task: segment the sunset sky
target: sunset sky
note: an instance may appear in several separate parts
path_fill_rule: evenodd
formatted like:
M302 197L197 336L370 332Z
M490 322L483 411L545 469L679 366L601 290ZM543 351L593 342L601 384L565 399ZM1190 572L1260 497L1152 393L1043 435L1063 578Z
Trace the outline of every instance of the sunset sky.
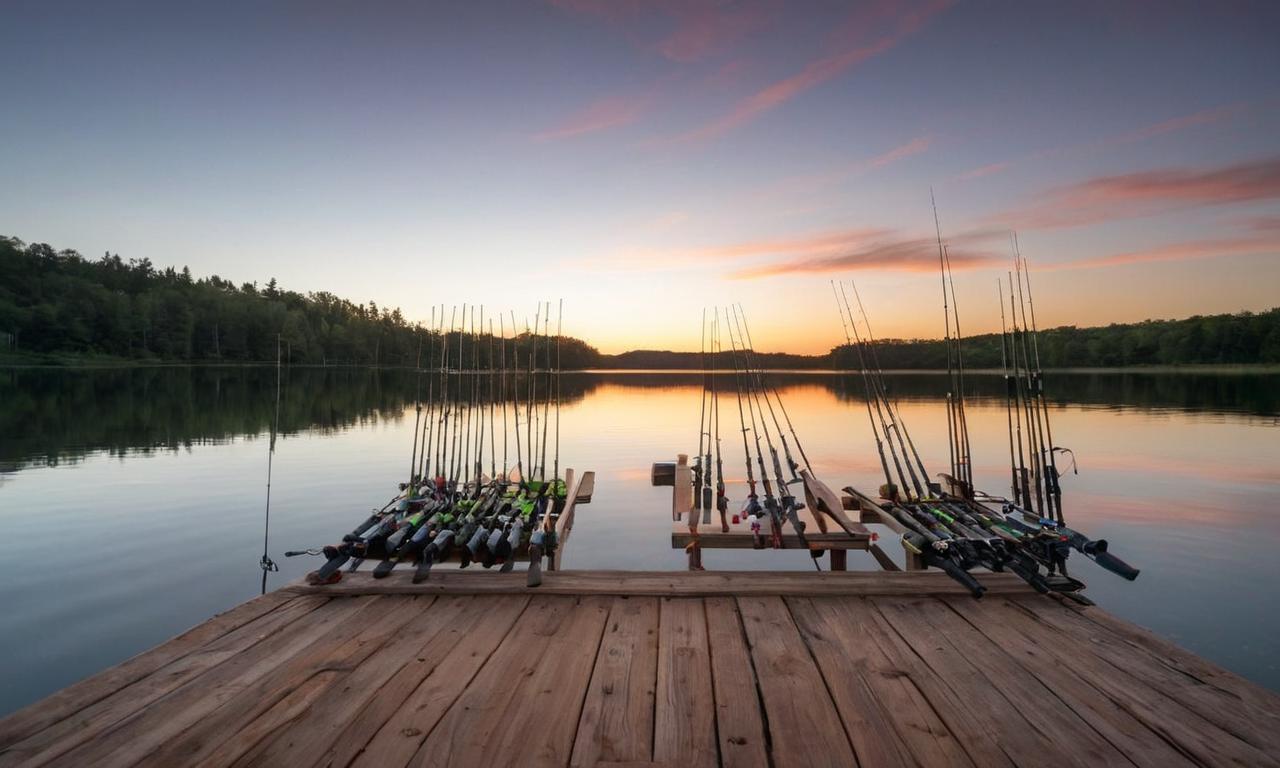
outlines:
M409 319L427 320L432 305L468 302L531 315L537 299L565 298L565 329L612 353L635 347L697 349L702 307L741 301L760 349L820 353L843 339L828 280L856 279L879 336L941 336L942 322L930 189L935 193L966 333L1000 328L996 280L1008 268L1012 228L1032 265L1040 325L1084 325L1280 306L1280 2L914 2L828 3L557 0L530 3L174 2L9 2L0 7L0 233L100 256L105 250L221 276L401 307Z

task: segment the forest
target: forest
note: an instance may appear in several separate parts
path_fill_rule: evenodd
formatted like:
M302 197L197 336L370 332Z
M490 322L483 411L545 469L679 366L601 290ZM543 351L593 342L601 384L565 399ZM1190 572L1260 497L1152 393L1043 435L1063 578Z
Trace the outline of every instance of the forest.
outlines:
M400 310L353 302L326 292L300 293L280 288L274 278L261 288L255 282L237 285L216 275L195 280L187 267L158 269L147 259L124 259L111 252L94 261L72 250L57 250L44 243L26 244L14 237L0 238L0 353L13 357L62 355L184 362L252 362L275 361L278 337L282 343L282 355L291 364L412 366L421 347L423 365L439 364L441 338L405 320ZM572 369L594 366L598 351L577 339L564 337L560 351L562 367ZM523 334L514 345L508 339L507 354L523 353L526 362L530 338ZM489 346L485 340L474 347L481 367L489 364ZM450 349L456 349L457 333L450 335ZM494 366L501 342L493 342Z
M300 293L280 288L275 281L237 284L216 275L196 279L188 269L157 268L147 259L128 259L109 253L97 260L46 245L0 236L0 359L25 361L113 359L185 362L261 362L275 360L278 337L286 360L292 364L413 366L421 347L424 366L438 365L441 338L407 321L399 309L356 303L327 292ZM1215 364L1280 364L1280 307L1263 312L1214 315L1084 328L1069 326L1041 330L1029 349L1045 368ZM701 354L642 349L609 356L579 338L561 339L561 365L566 369L695 369L702 366ZM943 341L887 339L875 342L876 358L883 369L938 369L947 367ZM756 362L769 369L858 369L857 349L843 344L822 355L760 353ZM966 368L1000 368L1002 355L1000 334L967 336L960 347ZM472 363L482 367L497 363L500 340L490 346L482 339ZM527 362L531 338L523 333L515 343L508 339L508 354ZM734 367L726 352L717 362L722 369ZM456 348L457 334L450 334L450 349Z

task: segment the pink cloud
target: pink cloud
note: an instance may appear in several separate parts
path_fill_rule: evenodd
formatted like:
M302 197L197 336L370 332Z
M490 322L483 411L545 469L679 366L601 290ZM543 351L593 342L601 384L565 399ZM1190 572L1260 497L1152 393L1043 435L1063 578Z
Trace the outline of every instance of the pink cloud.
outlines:
M729 275L736 279L754 279L791 274L807 274L841 272L854 270L883 269L912 272L932 271L938 269L938 246L935 238L926 236L907 236L881 231L881 236L837 253L828 255L805 255L771 263L746 267ZM983 267L1004 262L1008 257L980 247L982 243L1004 234L991 231L974 231L952 239L948 245L948 254L953 268L964 269Z
M1151 124L1123 134L1106 137L1081 144L1062 146L1038 150L1018 161L1051 157L1074 151L1095 150L1142 141L1197 126L1211 124L1231 119L1258 107L1258 103L1238 102L1204 109ZM1011 160L980 167L956 177L953 181L961 181L976 178L1005 170L1016 162ZM1275 102L1262 102L1266 104Z
M1229 237L1188 241L1051 265L1043 265L1039 268L1049 270L1064 270L1085 269L1157 262L1200 260L1245 255L1280 254L1280 228L1273 221L1269 229L1260 229L1259 233L1241 237Z
M873 168L878 168L886 166L899 160L925 152L932 144L932 136L923 136L912 140L868 161L867 166Z
M1276 199L1280 197L1280 155L1238 164L1207 169L1167 169L1100 177L1049 191L1025 208L1000 214L992 219L1012 223L1019 228L1053 228L1077 226L1118 219L1139 217L1183 209Z
M792 194L814 193L835 184L873 169L881 169L898 161L927 151L933 145L933 137L927 135L913 139L870 158L859 160L819 172L793 175L765 183L758 188L750 191L748 196L754 199L765 199Z
M934 0L924 6L902 15L895 19L889 32L880 35L868 43L850 43L838 52L813 60L798 73L770 84L737 103L728 113L690 131L670 138L660 143L680 143L698 141L724 134L764 113L771 111L801 94L842 74L854 66L889 50L923 26L926 21L949 5L950 0Z
M628 34L639 47L655 51L665 58L680 63L689 63L701 60L720 52L767 25L775 14L777 5L770 0L732 3L723 3L710 0L552 0L552 4L568 12L597 17L615 25L626 26ZM668 30L657 42L639 40L634 37L635 30L652 28L646 17L664 16Z
M970 170L955 177L952 181L964 181L999 173L1010 167L1011 163L1006 161L989 164Z
M1106 141L1105 143L1121 144L1139 141L1194 126L1214 123L1232 118L1250 109L1250 104L1241 102L1202 110L1162 121Z
M652 93L637 95L623 95L604 97L593 102L569 116L556 126L533 135L535 141L552 141L587 134L631 124L641 117L652 105L654 98Z
M697 3L678 2L667 5L667 11L675 18L676 24L671 33L657 45L657 49L665 58L682 63L697 61L721 50L768 24L771 12L763 6L745 6L705 2Z

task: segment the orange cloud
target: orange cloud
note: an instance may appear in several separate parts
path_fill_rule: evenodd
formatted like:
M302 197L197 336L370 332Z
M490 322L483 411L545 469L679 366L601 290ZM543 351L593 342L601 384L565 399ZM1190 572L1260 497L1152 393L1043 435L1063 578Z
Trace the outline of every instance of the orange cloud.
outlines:
M1102 177L1050 191L1029 207L997 215L993 220L1011 222L1019 228L1050 228L1071 227L1111 220L1146 216L1181 209L1274 199L1280 198L1280 155L1218 168L1196 170L1168 169Z
M553 141L587 134L631 124L641 117L649 108L653 101L653 93L637 95L617 96L606 97L593 102L565 119L559 125L534 135L533 139L537 141Z
M869 43L852 45L837 52L812 61L796 74L767 86L739 102L726 114L688 132L670 138L660 143L682 143L702 140L724 134L764 113L772 110L789 101L798 95L842 74L852 67L889 50L918 29L931 17L949 5L949 0L936 0L897 18L892 30Z

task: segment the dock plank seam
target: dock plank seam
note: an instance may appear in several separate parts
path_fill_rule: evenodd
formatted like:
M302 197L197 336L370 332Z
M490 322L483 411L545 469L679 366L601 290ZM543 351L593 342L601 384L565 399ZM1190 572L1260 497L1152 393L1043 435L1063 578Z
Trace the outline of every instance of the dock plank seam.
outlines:
M0 752L62 720L75 716L79 712L139 680L275 610L296 596L272 592L246 602L227 610L156 645L0 719ZM166 659L165 653L181 647L184 642L196 644ZM228 617L235 615L235 623L228 623Z

